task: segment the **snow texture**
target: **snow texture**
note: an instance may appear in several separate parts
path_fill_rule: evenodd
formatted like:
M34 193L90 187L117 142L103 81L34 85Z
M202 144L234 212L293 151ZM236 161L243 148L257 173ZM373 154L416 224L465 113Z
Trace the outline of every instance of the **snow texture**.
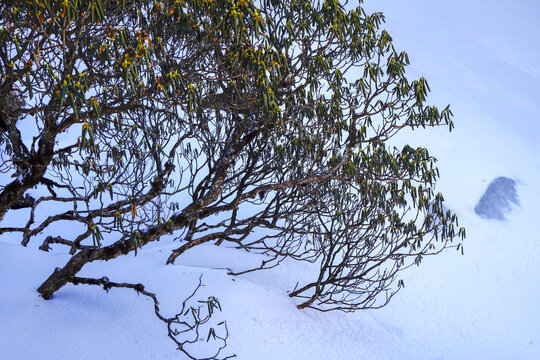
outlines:
M239 360L273 360L277 359L316 360L385 360L540 359L540 283L538 279L540 252L537 227L540 196L540 37L536 36L540 22L540 3L536 0L507 1L497 0L459 0L442 2L433 0L366 0L366 11L383 11L397 51L405 49L411 60L410 76L426 75L432 90L429 101L441 107L451 104L456 127L451 134L441 128L404 134L394 142L426 147L438 158L441 177L437 187L445 196L447 206L459 215L460 225L468 229L464 255L452 250L428 259L404 274L405 288L383 309L347 314L297 310L295 300L286 296L296 283L309 277L313 270L309 265L287 261L273 270L229 277L227 268L242 270L261 261L258 257L221 246L206 245L194 248L179 257L175 265L165 266L166 258L178 244L165 240L144 246L136 257L129 255L107 262L91 263L79 275L94 277L108 276L111 281L142 282L148 290L158 294L163 313L172 314L194 287L201 273L205 286L197 295L197 301L213 295L219 298L223 311L216 315L216 321L227 320L230 335L226 354L235 353ZM21 247L15 237L5 234L0 237L0 359L183 359L167 336L164 325L154 317L151 300L126 289L112 289L109 293L92 286L64 286L50 302L40 298L35 290L57 266L63 266L69 255L38 251L32 242L28 248ZM477 216L473 209L485 190L485 183L501 175L520 180L515 190L520 206L505 214L506 221L494 221ZM9 221L26 209L7 212L4 221Z

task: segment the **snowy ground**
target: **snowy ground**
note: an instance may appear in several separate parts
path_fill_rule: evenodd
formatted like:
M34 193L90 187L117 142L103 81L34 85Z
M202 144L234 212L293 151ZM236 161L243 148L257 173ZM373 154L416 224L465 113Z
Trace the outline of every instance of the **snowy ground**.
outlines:
M234 277L226 275L225 267L240 268L257 259L229 249L209 246L194 249L172 266L163 266L171 245L165 242L148 245L137 257L129 256L108 263L92 264L83 270L82 276L106 276L115 281L141 281L149 290L159 294L163 312L172 313L196 284L196 280L201 273L205 286L196 299L217 295L224 309L219 317L227 321L230 333L227 350L242 359L540 359L540 281L540 243L536 226L540 219L537 209L540 197L540 38L536 35L540 20L540 6L535 0L503 1L367 0L368 10L384 11L387 19L386 27L393 36L396 47L408 51L411 61L411 74L427 76L432 90L431 102L441 106L451 103L457 128L450 134L440 130L417 133L400 140L415 144L426 144L439 159L441 174L439 189L467 229L464 255L452 250L442 255L424 260L421 265L405 274L405 287L386 308L352 314L299 311L286 293L306 270L302 264L287 263L275 270ZM35 290L54 268L65 263L67 256L22 247L2 236L0 245L0 359L183 359L166 336L165 326L153 315L151 301L128 290L112 289L108 295L98 288L83 285L64 287L51 302L42 300ZM516 179L520 204L503 222L478 218L473 209L488 184L499 175Z

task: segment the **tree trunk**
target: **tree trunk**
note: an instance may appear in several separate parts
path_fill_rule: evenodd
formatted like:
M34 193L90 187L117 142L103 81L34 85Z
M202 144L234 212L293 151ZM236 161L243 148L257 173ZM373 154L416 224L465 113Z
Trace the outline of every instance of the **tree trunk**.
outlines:
M135 246L134 242L128 239L121 239L110 245L100 248L84 249L73 255L63 268L57 268L41 286L36 290L41 294L43 298L47 300L51 298L53 294L71 280L82 268L86 264L98 260L102 260L107 261L135 250ZM154 226L140 234L139 246L141 247L152 241L156 240L163 235L170 231L170 224L164 223ZM190 219L183 214L179 214L172 219L173 229L181 229L189 224Z

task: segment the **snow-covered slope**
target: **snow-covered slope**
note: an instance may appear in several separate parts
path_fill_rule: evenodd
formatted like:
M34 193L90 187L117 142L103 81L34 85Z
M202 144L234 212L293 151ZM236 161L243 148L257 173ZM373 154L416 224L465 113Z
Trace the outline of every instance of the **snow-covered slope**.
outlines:
M405 287L386 308L352 314L299 311L286 293L307 270L303 264L286 263L275 270L230 277L225 268L242 268L258 259L227 248L208 246L192 249L173 266L165 266L164 262L171 246L164 242L153 244L142 250L137 257L129 256L107 263L92 264L83 270L82 276L107 276L114 281L140 281L151 291L159 294L163 313L172 314L196 285L198 276L202 274L205 286L197 295L197 300L213 295L218 297L224 309L216 318L227 321L230 334L226 353L234 353L242 359L540 359L540 283L537 278L540 268L540 243L537 232L540 185L540 38L536 35L540 20L540 4L533 0L503 1L368 0L365 8L384 12L396 47L409 53L412 65L409 73L427 76L432 90L431 102L441 106L451 103L457 128L450 134L440 129L414 133L396 141L427 145L438 158L441 175L438 187L467 230L464 256L454 250L423 261L421 265L405 274ZM107 294L97 288L83 285L64 287L51 302L40 299L35 290L54 268L65 263L67 256L20 247L5 237L0 237L0 359L183 359L167 336L165 326L154 317L151 300L126 289L113 289ZM474 213L474 207L491 180L499 176L516 179L520 204L502 221L482 219Z
M512 3L501 1L389 1L368 2L369 8L381 10L387 15L387 28L398 45L409 53L413 72L428 76L433 91L431 100L440 105L451 103L457 127L450 136L438 131L414 135L415 140L427 145L440 160L441 180L438 187L445 195L448 205L460 215L461 224L466 226L465 256L451 254L426 260L419 271L409 274L408 286L390 306L373 315L381 323L411 342L430 344L424 359L540 359L540 311L537 304L540 286L536 278L540 265L540 248L536 225L540 219L537 209L540 198L540 159L538 155L540 134L540 40L535 34L540 23L540 3L533 1L519 1ZM516 180L521 205L503 222L479 218L472 210L491 180L499 176L505 176Z

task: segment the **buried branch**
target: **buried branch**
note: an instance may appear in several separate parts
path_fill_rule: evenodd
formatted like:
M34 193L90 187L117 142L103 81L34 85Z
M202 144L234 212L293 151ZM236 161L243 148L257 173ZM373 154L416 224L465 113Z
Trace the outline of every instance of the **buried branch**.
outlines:
M154 310L156 317L167 325L168 335L174 342L177 346L177 349L185 354L189 359L196 360L217 360L220 353L227 345L228 333L228 329L225 322L221 322L217 325L222 327L225 331L223 336L218 335L213 327L210 327L206 341L212 339L221 343L212 356L200 358L193 356L189 346L202 340L200 332L202 326L209 322L215 309L221 310L221 306L218 300L214 297L209 297L207 301L198 301L199 305L195 306L189 306L188 302L193 299L196 294L202 286L202 276L199 277L198 284L190 295L183 301L181 309L178 313L171 317L163 316L160 311L158 298L156 294L146 290L143 284L139 283L135 284L131 283L119 283L111 281L106 277L98 278L86 278L73 276L67 280L74 285L83 284L100 286L107 292L112 288L122 288L133 289L139 294L149 297L154 302ZM230 355L220 359L224 360L236 357L236 355Z

